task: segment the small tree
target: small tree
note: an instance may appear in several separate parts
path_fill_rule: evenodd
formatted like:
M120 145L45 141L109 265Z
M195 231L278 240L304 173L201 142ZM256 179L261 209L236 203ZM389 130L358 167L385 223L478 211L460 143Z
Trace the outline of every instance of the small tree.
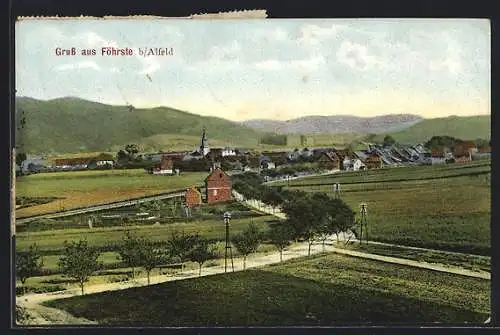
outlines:
M196 235L186 234L183 232L181 233L174 231L171 236L167 243L168 249L168 253L169 257L174 258L178 258L182 264L182 271L185 263L189 258L190 253L196 241Z
M188 257L191 261L198 263L199 267L199 276L201 276L202 267L205 262L209 260L217 257L217 254L214 248L214 246L209 243L209 241L203 238L198 235L193 239L196 239L194 247L190 251Z
M140 240L134 236L131 235L129 231L126 231L121 243L118 247L119 259L128 266L132 268L132 278L136 277L135 276L135 267L140 266L140 256L139 252L140 244Z
M139 264L143 267L147 274L147 284L150 285L150 277L151 271L161 265L165 261L165 256L163 252L157 248L155 244L151 241L143 238L138 240L139 248Z
M395 144L396 143L395 139L391 136L390 135L386 135L383 140L383 145L386 146L391 146Z
M257 226L251 223L247 227L242 233L233 236L232 241L239 253L243 255L243 269L246 270L246 259L248 255L256 251L261 242L262 235Z
M26 292L25 284L27 279L34 276L40 272L42 268L43 264L39 251L35 244L29 247L28 251L16 253L16 274L17 278L22 282L24 294Z
M142 204L141 203L140 209L143 211L147 212L151 212L155 213L158 218L162 217L161 216L161 212L165 205L162 201L158 200L156 201L149 201Z
M59 262L59 266L62 273L67 276L77 280L80 286L82 295L84 294L84 285L89 279L91 275L102 267L102 264L98 260L100 253L97 249L90 247L86 239L83 239L77 242L69 242L65 241L64 244L65 248Z
M268 237L271 243L276 247L280 254L280 263L283 258L282 256L284 249L290 245L293 238L293 231L288 225L281 223L271 225L268 233Z

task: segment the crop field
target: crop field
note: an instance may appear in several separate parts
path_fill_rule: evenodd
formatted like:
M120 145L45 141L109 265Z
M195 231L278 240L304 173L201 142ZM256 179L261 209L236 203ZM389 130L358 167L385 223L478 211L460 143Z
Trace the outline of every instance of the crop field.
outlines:
M473 271L484 271L491 272L491 257L476 255L468 255L457 253L451 253L442 251L430 250L409 249L401 247L376 244L372 243L366 244L351 243L346 245L342 242L335 245L337 247L350 249L373 254L401 258L429 263L437 263L461 267Z
M490 281L464 277L408 267L365 260L334 254L319 256L293 260L279 264L245 271L164 283L150 286L74 297L46 302L48 306L63 309L76 316L94 320L103 325L158 326L260 326L318 325L322 326L355 323L431 323L435 322L450 323L483 323L490 313Z
M225 226L221 220L200 220L160 225L121 226L98 228L55 229L35 232L27 232L16 234L16 251L25 251L29 246L35 243L41 251L56 251L63 248L64 241L77 241L82 238L86 238L89 244L96 247L103 248L111 246L115 243L119 243L124 235L125 231L128 231L139 236L150 238L155 241L165 241L169 239L173 231L183 231L186 233L199 233L209 239L223 239L225 232ZM231 233L237 233L243 230L249 223L253 223L263 230L267 228L267 222L277 220L274 216L268 215L263 216L237 219L231 219Z
M16 217L20 218L35 215L56 212L61 210L88 206L155 194L187 188L192 185L201 183L209 173L203 172L196 172L182 173L178 176L160 176L150 175L140 168L131 170L109 170L44 173L26 176L16 179L16 195L22 197L58 197L56 201L20 209L16 211Z
M369 239L390 243L486 255L490 255L491 190L490 171L491 166L488 161L469 165L451 165L436 167L421 167L385 169L300 179L290 182L290 188L312 192L325 192L333 195L332 184L338 181L341 185L341 198L357 212L361 202L366 202L368 206L367 223Z

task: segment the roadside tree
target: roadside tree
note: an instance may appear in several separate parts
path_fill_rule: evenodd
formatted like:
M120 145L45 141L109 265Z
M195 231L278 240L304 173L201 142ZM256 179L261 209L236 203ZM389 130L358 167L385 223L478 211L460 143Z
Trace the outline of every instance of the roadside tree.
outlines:
M245 230L241 233L233 236L232 241L235 247L238 251L243 257L243 269L246 270L246 260L248 255L256 251L262 240L262 234L259 230L257 226L253 224L249 224Z
M30 246L28 250L24 252L16 252L16 276L21 282L23 286L23 292L26 293L26 289L25 284L28 278L32 277L40 273L43 265L43 261L36 245L35 244Z
M84 285L90 278L93 273L102 268L102 264L98 260L100 253L97 249L89 246L86 239L82 239L77 242L64 242L65 247L62 255L59 261L59 266L62 273L67 276L77 280L81 289L82 296L84 293Z

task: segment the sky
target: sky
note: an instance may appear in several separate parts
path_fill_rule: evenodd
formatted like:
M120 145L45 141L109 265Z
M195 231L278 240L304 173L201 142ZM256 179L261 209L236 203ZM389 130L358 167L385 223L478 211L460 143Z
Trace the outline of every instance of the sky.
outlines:
M431 118L453 115L490 115L490 25L487 19L426 19L341 19L287 19L217 20L151 19L118 19L20 20L15 27L16 51L16 95L45 100L69 96L115 105L131 104L137 108L167 106L197 114L215 116L237 121L260 118L282 120L311 115L353 115L366 117L387 114L409 113ZM133 56L101 56L101 47L132 48ZM166 48L173 51L171 55L143 57L138 54L140 48ZM56 56L56 48L73 48L77 51L76 56ZM96 49L96 55L81 55L82 49Z

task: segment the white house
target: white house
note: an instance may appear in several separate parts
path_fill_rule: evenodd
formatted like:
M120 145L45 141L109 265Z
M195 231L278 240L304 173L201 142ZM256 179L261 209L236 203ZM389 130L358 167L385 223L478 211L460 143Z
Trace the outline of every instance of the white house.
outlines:
M222 157L231 156L236 156L236 150L234 148L226 147L222 149L221 153Z
M343 167L345 170L352 171L356 171L366 169L366 167L364 163L359 159L349 159L347 156L343 161Z

